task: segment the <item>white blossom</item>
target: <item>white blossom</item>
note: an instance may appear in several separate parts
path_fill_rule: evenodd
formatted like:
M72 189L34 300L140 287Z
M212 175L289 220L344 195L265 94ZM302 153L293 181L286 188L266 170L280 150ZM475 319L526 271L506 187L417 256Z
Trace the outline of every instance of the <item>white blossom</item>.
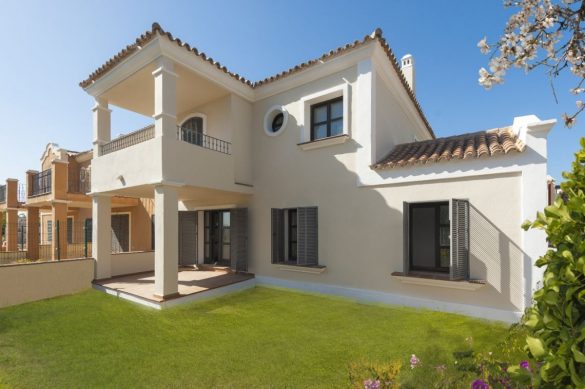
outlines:
M484 88L489 89L495 85L503 83L506 71L512 67L521 68L527 72L537 67L545 67L551 79L557 77L565 68L577 78L577 86L570 91L575 95L585 93L581 85L585 77L585 33L581 30L582 16L579 10L585 7L585 0L504 0L504 6L509 7L514 7L517 11L509 17L500 39L490 45L485 37L478 42L477 46L482 54L492 54L488 66L489 71L482 67L479 72L479 82ZM576 115L585 109L584 101L578 100L577 104L578 112L571 116L564 113L565 124L569 127L574 125Z
M480 50L482 54L486 54L490 51L491 47L487 44L487 39L485 36L483 39L478 42L477 46Z

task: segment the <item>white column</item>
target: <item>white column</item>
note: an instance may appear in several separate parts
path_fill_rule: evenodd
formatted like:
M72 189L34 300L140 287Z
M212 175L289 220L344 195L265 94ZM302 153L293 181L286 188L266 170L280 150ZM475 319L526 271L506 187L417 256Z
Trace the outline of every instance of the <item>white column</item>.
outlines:
M169 297L178 293L178 197L176 188L162 185L155 188L155 290L154 294L158 297Z
M154 77L154 107L155 133L155 137L170 137L175 139L177 131L176 126L176 80L177 76L174 72L174 63L167 58L161 57L157 59L157 68L152 74Z
M525 150L526 156L531 158L532 163L523 169L522 178L522 220L535 220L538 211L542 213L548 202L547 193L547 136L557 120L540 121L536 116L514 118L514 130L525 143L527 150ZM524 291L524 308L531 305L533 292L539 288L543 273L543 268L536 268L535 261L547 251L546 235L544 231L535 229L522 232L524 259L524 276L525 280Z
M94 107L92 108L93 116L93 152L94 158L99 156L99 146L108 142L111 140L111 111L108 107L108 102L105 100L100 98L96 98Z
M102 195L94 195L92 199L93 204L92 211L92 255L96 262L96 267L95 278L100 280L112 277L111 270L111 197Z

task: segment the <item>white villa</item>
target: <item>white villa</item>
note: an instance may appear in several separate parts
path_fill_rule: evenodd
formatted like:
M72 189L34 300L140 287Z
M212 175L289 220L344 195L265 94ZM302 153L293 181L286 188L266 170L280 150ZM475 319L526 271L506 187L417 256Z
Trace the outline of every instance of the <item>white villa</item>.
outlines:
M503 127L437 139L415 96L415 59L407 54L399 64L379 29L359 40L259 82L251 82L155 25L84 80L80 85L93 99L93 148L91 194L93 201L93 256L96 261L96 281L114 282L111 226L112 197L154 198L154 252L134 253L125 273L154 270L151 296L134 297L159 303L181 299L181 272L196 265L231 268L234 276L247 273L246 283L267 284L352 297L363 300L430 308L505 321L516 321L528 305L541 273L532 265L548 248L543 232L522 230L519 225L547 206L547 135L556 122L531 115L513 118ZM111 136L111 105L153 118L153 125L113 140Z

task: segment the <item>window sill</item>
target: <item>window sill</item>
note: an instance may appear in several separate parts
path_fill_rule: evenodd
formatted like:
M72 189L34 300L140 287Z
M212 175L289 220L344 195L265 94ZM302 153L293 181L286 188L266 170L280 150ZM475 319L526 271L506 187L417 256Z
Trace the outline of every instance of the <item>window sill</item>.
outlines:
M406 284L441 287L454 289L475 291L485 286L486 282L483 280L451 280L445 275L440 274L418 273L413 273L406 275L401 272L395 272L390 274L401 282Z
M345 143L350 139L349 135L345 134L334 136L302 143L299 143L298 146L304 151L322 148Z
M278 268L279 270L286 271L305 273L312 274L321 274L327 269L326 266L309 266L299 265L275 264Z

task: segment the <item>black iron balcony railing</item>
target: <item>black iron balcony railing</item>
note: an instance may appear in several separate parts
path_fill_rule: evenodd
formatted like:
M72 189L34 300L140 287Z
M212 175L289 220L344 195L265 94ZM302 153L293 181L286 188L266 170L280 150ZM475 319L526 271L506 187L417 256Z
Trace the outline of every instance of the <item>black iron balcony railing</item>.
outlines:
M69 193L75 193L86 194L91 191L91 170L83 167L78 170L69 171L68 190Z
M1 187L0 185L0 203L5 203L6 201L6 185L2 185Z
M195 145L211 150L226 154L231 154L231 143L223 140L206 135L199 131L179 126L177 134L179 140Z
M17 187L17 202L20 203L24 203L26 200L26 188L24 184L19 183Z
M49 169L32 175L31 180L31 186L29 190L28 196L31 197L38 196L46 194L51 193L52 189L52 171L53 170Z
M126 135L121 136L107 143L100 146L100 156L101 156L135 145L149 140L154 138L154 125L150 125Z

